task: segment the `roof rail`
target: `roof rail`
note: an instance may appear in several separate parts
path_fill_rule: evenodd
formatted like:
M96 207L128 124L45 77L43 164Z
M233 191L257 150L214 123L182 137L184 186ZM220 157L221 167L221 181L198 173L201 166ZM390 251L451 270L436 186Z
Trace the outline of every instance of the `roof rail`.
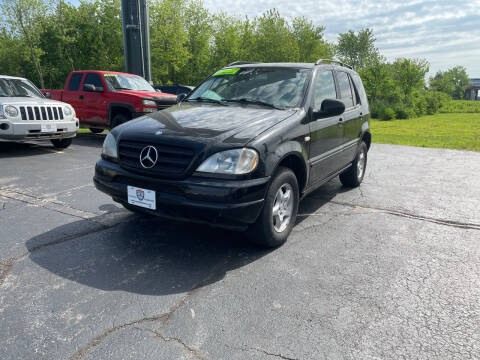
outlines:
M242 61L236 61L234 62L233 62L227 65L228 66L238 65L247 64L257 64L261 62Z
M325 63L331 63L335 64L352 69L353 70L352 66L346 64L336 60L328 59L320 59L315 62L315 65L319 65Z

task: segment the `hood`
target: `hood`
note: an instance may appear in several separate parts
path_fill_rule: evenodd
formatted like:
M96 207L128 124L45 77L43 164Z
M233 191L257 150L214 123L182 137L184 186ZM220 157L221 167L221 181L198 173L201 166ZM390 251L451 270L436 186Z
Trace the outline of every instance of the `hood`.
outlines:
M46 105L59 106L63 106L67 105L66 103L45 98L21 97L0 97L0 105L14 104L20 106L24 105L28 106L29 105L33 106L36 105L40 105L44 106Z
M161 92L142 91L132 90L121 90L116 92L140 97L145 98L154 98L160 100L169 100L175 102L176 102L177 96L175 95L170 94Z
M198 104L182 103L164 110L147 115L121 125L119 129L121 138L138 140L143 139L153 142L160 141L159 136L166 140L183 140L189 143L193 142L206 144L211 143L244 146L252 139L264 131L294 114L297 110L281 110L252 106Z

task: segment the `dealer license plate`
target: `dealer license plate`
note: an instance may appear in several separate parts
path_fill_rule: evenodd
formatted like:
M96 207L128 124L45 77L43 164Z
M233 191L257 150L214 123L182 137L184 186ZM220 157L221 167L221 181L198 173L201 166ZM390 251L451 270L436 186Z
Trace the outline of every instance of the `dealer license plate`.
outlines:
M57 125L54 123L44 123L46 124L41 124L41 133L48 133L57 132Z
M156 210L156 202L155 191L146 189L139 188L131 186L127 186L128 194L128 203L134 205L141 207L147 208L152 210Z

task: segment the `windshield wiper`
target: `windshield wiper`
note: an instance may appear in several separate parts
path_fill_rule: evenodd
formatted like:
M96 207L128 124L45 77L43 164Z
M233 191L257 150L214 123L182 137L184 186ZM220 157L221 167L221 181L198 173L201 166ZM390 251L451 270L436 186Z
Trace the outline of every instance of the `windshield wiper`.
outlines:
M284 110L284 108L279 107L273 104L259 100L248 98L242 98L238 99L225 99L224 101L230 102L234 102L246 104L250 104L266 106L272 108L282 110Z
M120 87L115 87L116 90L134 90L130 88Z
M226 104L221 100L214 99L203 97L198 97L196 98L186 100L188 101L192 101L207 102L214 103L226 106Z

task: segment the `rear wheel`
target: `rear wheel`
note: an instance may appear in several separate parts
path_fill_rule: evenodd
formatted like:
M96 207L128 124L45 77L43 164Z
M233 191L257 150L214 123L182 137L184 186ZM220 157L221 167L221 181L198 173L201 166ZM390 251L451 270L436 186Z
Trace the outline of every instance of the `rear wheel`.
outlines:
M284 167L280 167L270 186L266 196L263 210L256 222L250 226L247 233L250 240L255 243L264 247L273 248L280 246L285 243L295 223L298 209L299 195L298 183L295 174L289 169Z
M105 129L97 128L89 128L92 133L97 134L102 133L104 130Z
M111 121L111 123L110 128L112 129L126 122L132 118L130 117L129 117L124 113L119 113L115 115L114 115Z
M367 162L367 155L368 149L366 143L362 142L359 148L356 156L354 161L352 162L352 166L340 175L339 177L342 184L347 187L358 187L363 180L365 173Z
M66 148L70 146L72 142L72 138L65 138L63 139L52 139L51 142L56 148L62 149Z

